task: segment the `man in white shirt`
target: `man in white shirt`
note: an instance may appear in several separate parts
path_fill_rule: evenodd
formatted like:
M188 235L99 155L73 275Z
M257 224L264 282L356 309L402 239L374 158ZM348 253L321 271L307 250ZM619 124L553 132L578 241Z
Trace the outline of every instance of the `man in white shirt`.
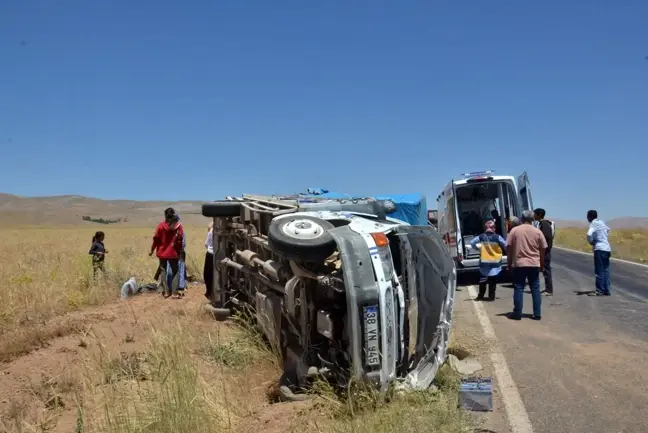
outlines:
M598 218L598 214L596 210L589 210L587 214L587 219L590 224L587 234L587 241L592 247L594 258L596 280L595 278L595 291L590 293L593 296L611 296L610 285L610 266L611 246L608 238L610 229L603 220Z
M210 222L208 226L208 233L205 242L206 251L204 264L203 275L204 280L206 288L205 296L210 302L212 297L213 291L213 251L213 222Z

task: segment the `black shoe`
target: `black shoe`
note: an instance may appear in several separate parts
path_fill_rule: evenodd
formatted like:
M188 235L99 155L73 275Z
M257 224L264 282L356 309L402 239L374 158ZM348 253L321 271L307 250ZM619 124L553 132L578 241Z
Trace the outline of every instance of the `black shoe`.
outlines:
M522 319L522 318L521 314L512 313L508 313L506 317L511 320L516 320L518 321Z
M532 316L532 320L536 320L539 321L541 320L541 316Z
M484 296L478 296L473 300L478 301L484 301L485 297L484 299Z
M494 296L490 296L486 299L490 302L496 301L495 300L495 296L493 295Z

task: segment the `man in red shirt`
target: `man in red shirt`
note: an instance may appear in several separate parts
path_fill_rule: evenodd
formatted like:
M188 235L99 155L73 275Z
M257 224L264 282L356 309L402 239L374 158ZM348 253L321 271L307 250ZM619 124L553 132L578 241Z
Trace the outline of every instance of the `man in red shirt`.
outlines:
M151 248L149 255L152 256L155 251L159 261L159 265L164 275L168 275L167 276L167 286L163 297L167 298L174 292L173 298L181 298L184 294L184 290L173 291L173 283L178 273L178 261L183 247L182 243L183 237L183 228L179 221L177 214L173 208L167 208L165 211L165 220L158 224L155 231ZM171 270L171 276L166 273L167 263Z

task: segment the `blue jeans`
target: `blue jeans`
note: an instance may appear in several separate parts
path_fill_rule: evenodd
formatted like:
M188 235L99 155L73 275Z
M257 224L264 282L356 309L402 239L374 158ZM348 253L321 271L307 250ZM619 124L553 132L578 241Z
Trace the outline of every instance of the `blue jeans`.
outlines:
M610 259L611 253L608 251L594 251L594 260L596 279L595 285L597 293L608 295L610 294Z
M522 316L525 283L528 281L531 290L533 302L533 315L537 317L541 317L541 306L542 300L540 290L540 267L514 267L512 270L513 283L514 287L514 307L513 314L516 316Z
M177 289L182 290L186 289L186 265L184 260L181 257L178 261L178 267L177 271L178 279ZM169 262L166 269L167 283L168 287L173 287L173 282L175 275L173 272L170 262Z

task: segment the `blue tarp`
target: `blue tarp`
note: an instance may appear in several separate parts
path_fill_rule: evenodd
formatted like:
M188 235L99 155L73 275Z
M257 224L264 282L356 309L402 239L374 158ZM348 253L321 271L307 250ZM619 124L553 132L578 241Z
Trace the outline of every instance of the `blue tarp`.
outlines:
M390 200L396 204L396 210L387 216L407 222L413 225L428 225L427 210L427 205L425 196L420 193L411 193L413 194L390 195L385 195L371 196L371 198L382 200ZM325 199L351 199L366 198L370 196L356 196L344 193L339 193L317 188L309 188L303 196L310 197L315 197Z

